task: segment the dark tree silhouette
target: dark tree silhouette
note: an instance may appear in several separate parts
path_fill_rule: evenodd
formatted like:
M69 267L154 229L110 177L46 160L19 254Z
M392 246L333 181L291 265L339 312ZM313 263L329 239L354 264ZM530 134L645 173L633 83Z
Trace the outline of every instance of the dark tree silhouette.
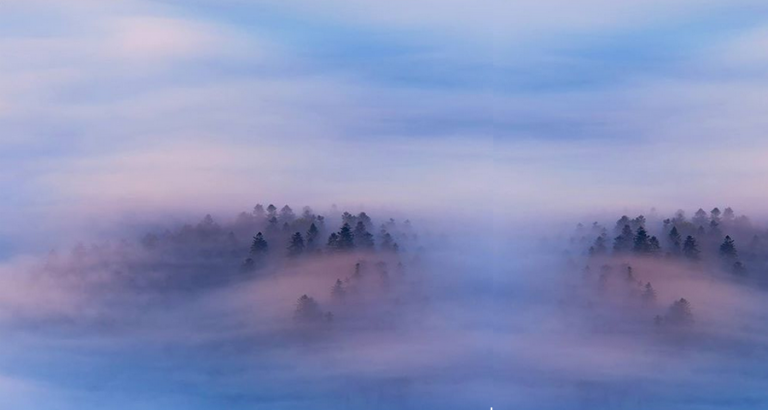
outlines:
M632 249L633 243L634 234L631 228L627 223L622 229L621 234L614 239L614 244L613 248L615 252L621 253L622 252L626 252Z
M708 223L708 219L707 214L703 209L699 208L694 215L692 219L692 223L696 226L702 226Z
M665 323L678 326L685 326L693 324L694 320L690 304L686 299L682 298L679 300L674 302L670 307L665 318Z
M649 240L650 239L644 227L640 226L638 229L633 241L633 252L641 254L646 254L650 253L651 248Z
M323 313L318 303L311 297L305 294L300 297L297 302L294 314L294 320L305 323L317 322L323 319Z
M607 245L606 243L607 239L605 234L601 234L595 239L594 244L590 248L589 253L594 256L606 254L607 250Z
M694 260L699 260L700 251L696 241L693 237L689 235L684 242L682 251L684 256L689 259Z
M671 248L674 254L679 254L681 249L682 238L676 226L673 226L669 233L668 237Z
M652 236L649 240L649 253L653 255L658 255L661 251L661 246L656 236Z
M287 205L286 205L281 209L280 214L280 220L285 222L288 223L293 222L295 219L295 215L291 207Z
M710 212L710 218L712 221L719 222L721 214L721 211L718 209L720 208L714 207Z
M735 216L733 209L729 207L726 207L724 211L722 217L723 221L727 223L731 222L734 220Z
M387 251L396 251L395 247L396 245L390 233L383 231L381 242L380 246L382 250Z
M374 246L373 235L367 231L365 223L361 220L359 220L355 228L353 235L354 239L354 243L356 247L364 249L372 249Z
M338 244L337 248L341 250L350 250L355 247L354 238L352 231L349 224L345 223L340 230L338 234Z
M261 257L268 252L268 243L264 238L262 233L258 232L254 238L250 249L251 255L255 257Z
M327 247L331 250L337 250L339 247L339 237L337 233L332 233L329 237L327 243Z
M738 255L735 246L735 242L730 236L726 236L723 243L720 246L719 251L721 256L725 259L729 261L735 261Z
M258 204L254 207L253 214L253 215L259 219L260 219L264 218L265 214L265 210L262 204Z
M614 234L618 236L622 234L622 230L624 229L624 226L630 225L631 222L629 217L625 215L623 215L619 220L618 219L614 228Z
M267 208L267 216L268 218L277 217L277 208L272 204L270 204Z
M288 251L288 257L295 257L301 255L305 249L305 245L304 240L300 232L295 232L291 237L289 242Z
M309 228L307 232L306 239L306 248L311 251L317 247L317 240L319 235L319 231L315 224L316 223L312 223Z
M331 295L333 299L337 301L341 301L345 299L346 295L346 289L345 291L343 282L339 279L338 278L331 290Z

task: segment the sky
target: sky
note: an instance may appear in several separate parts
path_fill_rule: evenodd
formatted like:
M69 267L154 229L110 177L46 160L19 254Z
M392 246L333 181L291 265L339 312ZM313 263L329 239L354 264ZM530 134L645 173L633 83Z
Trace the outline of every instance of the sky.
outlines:
M683 356L666 341L644 340L644 326L623 328L621 302L593 322L590 296L570 299L570 283L552 285L563 266L542 249L520 249L486 236L484 228L532 230L542 224L646 213L729 206L759 221L768 217L762 204L768 200L768 4L763 0L420 0L358 1L231 0L0 0L0 330L0 404L20 409L119 408L134 409L251 408L259 404L281 409L340 408L336 398L350 385L358 396L346 397L349 409L381 393L380 409L411 396L413 409L503 403L515 408L587 408L619 402L629 408L752 407L768 402L762 391L765 329L763 294L724 280L706 281L682 267L672 268L660 287L665 304L691 288L709 345ZM157 226L176 228L210 213L225 223L257 203L313 207L318 211L365 210L378 217L410 215L438 231L462 228L455 244L424 243L435 252L424 263L424 303L377 310L364 304L357 322L329 344L307 349L286 336L286 346L274 347L284 331L277 323L290 309L300 288L327 293L329 276L320 283L313 266L278 279L203 292L135 294L99 274L82 278L41 268L37 257L56 247L64 254L78 241L114 244ZM113 254L106 244L105 266L122 261L187 269L184 258ZM366 326L392 317L396 337ZM656 281L662 268L652 265L637 270ZM608 334L593 331L606 323L621 330ZM452 375L456 368L470 375L467 384ZM336 261L330 269L347 269L350 261ZM734 384L716 384L724 373ZM495 311L518 311L512 319Z
M93 224L89 217L113 218L144 210L159 212L238 210L265 196L276 202L302 201L312 205L377 203L423 211L439 205L459 214L483 209L505 218L526 218L537 211L584 212L593 209L697 208L726 203L744 211L760 211L759 201L766 199L764 126L768 32L768 7L762 1L486 1L361 2L338 0L310 4L292 1L114 1L0 0L0 187L5 196L0 208L4 221L0 243L24 236L20 222L31 218L63 229Z

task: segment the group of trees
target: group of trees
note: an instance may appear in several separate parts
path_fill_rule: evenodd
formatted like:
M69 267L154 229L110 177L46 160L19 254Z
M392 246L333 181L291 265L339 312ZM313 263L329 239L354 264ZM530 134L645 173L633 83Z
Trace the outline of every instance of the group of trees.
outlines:
M350 297L356 295L360 292L359 288L364 278L371 272L368 260L360 260L354 266L353 273L343 279L338 277L330 289L330 295L332 303L338 306L347 303ZM324 322L333 322L335 315L329 311L324 312L320 305L313 297L304 294L297 299L293 317L295 321L301 324L316 324ZM387 262L381 260L373 264L373 272L378 279L379 285L385 289L389 289L389 284L390 276ZM401 260L397 262L397 272L402 276L405 272L405 267Z
M595 236L587 254L594 256L607 255L612 251L614 255L629 254L648 256L682 257L692 261L704 259L712 259L715 254L728 269L735 274L746 274L746 268L737 251L735 238L725 232L732 230L742 233L751 227L746 217L735 218L732 208L726 208L726 212L721 212L717 207L708 214L700 208L689 222L685 217L683 211L678 211L673 218L664 219L655 230L665 239L662 243L657 236L649 233L648 222L642 215L632 219L623 215L616 223L614 230L615 236L609 251L608 231L597 223L593 223L592 232ZM580 224L577 228L577 232L584 234L585 227ZM755 231L752 243L759 242L759 237Z
M618 271L612 264L603 264L598 279L598 288L601 294L619 290L618 299L624 302L631 301L639 302L646 309L657 309L657 292L650 282L644 282L637 279L634 269L631 265L623 265ZM685 326L694 323L691 304L684 298L672 302L665 314L657 314L654 318L654 323L659 326L665 325L670 326ZM585 278L589 278L592 272L588 264L584 269ZM623 278L618 273L624 272Z

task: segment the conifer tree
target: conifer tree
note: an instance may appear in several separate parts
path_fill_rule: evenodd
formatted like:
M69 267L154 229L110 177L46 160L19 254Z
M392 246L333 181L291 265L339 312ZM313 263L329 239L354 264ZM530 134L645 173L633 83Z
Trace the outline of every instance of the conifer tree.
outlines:
M696 241L693 237L689 235L684 242L682 251L684 256L689 259L694 260L699 260L700 251Z
M312 251L317 247L317 239L319 235L319 231L315 224L316 223L312 223L309 228L307 232L306 239L306 249Z
M311 297L305 294L298 299L294 315L294 320L305 323L317 322L323 318L323 313L318 303Z
M621 234L614 239L614 247L613 245L614 252L620 253L622 252L626 252L632 249L633 243L634 234L631 228L627 223L622 229Z
M350 250L355 247L354 238L352 231L349 224L345 223L340 230L338 234L338 249L343 250Z
M649 253L653 255L658 255L661 251L661 246L656 236L652 236L649 240Z
M665 323L667 323L678 326L685 326L693 324L694 320L692 310L689 302L686 299L682 298L679 300L674 302L670 307L665 318Z
M644 254L650 253L650 246L649 237L645 229L641 225L638 229L633 242L633 249L635 253Z
M295 257L301 255L305 249L305 245L304 240L300 232L295 232L291 237L288 248L288 257Z
M699 208L694 215L692 219L692 223L696 226L702 226L708 223L707 213L703 210L704 209Z
M364 249L372 249L374 246L373 235L368 232L364 223L361 219L360 221L358 221L353 234L354 239L354 243L356 247Z
M341 301L345 298L346 294L346 290L344 289L344 285L342 281L338 278L331 290L331 295L333 299L337 301Z
M720 246L719 250L721 256L725 259L729 261L735 261L738 255L735 246L735 242L730 236L726 236L723 243Z
M328 239L327 246L329 249L334 251L339 249L339 238L337 233L331 233L331 234Z
M268 251L268 243L264 238L262 233L258 232L254 238L250 249L251 255L255 257L261 257L265 255Z
M679 254L681 249L682 238L676 226L673 226L669 233L668 237L673 254Z

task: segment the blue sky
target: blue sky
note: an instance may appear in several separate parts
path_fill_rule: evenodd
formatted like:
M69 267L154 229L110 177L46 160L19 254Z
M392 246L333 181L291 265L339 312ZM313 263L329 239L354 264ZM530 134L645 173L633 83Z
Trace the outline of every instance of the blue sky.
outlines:
M760 2L628 1L469 2L464 0L380 3L339 0L314 4L289 1L164 1L124 0L116 2L39 0L28 2L0 2L0 186L7 197L0 209L8 221L31 218L66 229L89 225L92 214L107 219L130 212L165 212L243 209L258 196L316 204L369 202L424 210L450 202L455 213L494 205L520 216L539 209L587 211L594 208L707 207L727 201L740 210L757 210L757 200L764 199L763 130L768 7ZM12 221L0 233L0 237L24 235Z

